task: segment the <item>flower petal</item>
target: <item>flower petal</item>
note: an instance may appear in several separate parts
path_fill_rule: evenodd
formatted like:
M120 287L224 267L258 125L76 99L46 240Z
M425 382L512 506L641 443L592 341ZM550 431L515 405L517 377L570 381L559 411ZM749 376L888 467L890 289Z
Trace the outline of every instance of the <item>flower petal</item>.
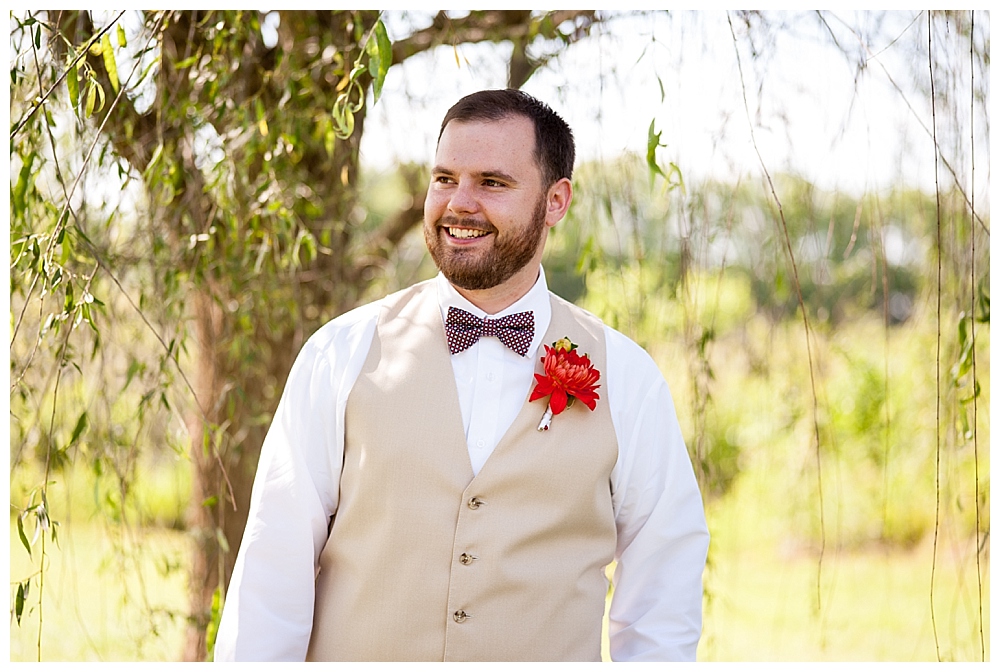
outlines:
M533 390L529 398L529 402L542 398L551 394L554 388L552 380L539 374L535 374L537 384Z
M573 396L578 399L592 411L596 409L596 401L599 397L596 393L583 391Z
M567 405L568 399L566 392L561 389L555 389L552 393L549 404L554 415L558 415L564 411Z

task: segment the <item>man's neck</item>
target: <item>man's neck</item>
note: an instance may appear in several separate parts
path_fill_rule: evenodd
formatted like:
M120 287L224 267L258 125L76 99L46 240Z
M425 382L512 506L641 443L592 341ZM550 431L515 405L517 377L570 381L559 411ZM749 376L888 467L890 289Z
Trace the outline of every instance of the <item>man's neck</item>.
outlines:
M470 290L452 285L456 291L471 303L482 310L488 315L495 315L512 305L522 298L531 290L538 278L540 271L540 265L532 268L526 268L521 270L504 283L492 288L481 290Z

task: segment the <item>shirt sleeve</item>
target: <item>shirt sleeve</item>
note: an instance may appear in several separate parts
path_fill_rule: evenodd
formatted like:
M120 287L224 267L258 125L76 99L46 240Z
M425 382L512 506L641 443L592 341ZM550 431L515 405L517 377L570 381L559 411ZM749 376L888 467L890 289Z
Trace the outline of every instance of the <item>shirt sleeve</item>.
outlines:
M343 420L348 394L363 364L374 334L376 310L349 313L325 326L307 342L294 363L262 448L252 492L247 524L226 597L214 653L215 661L304 661L312 629L317 561L328 537L329 521L336 511L343 458Z
M618 538L609 629L611 658L616 661L694 661L701 630L702 600L702 580L709 540L702 499L682 436L668 386L650 356L630 339L608 328L608 395L619 444L619 459L612 476Z

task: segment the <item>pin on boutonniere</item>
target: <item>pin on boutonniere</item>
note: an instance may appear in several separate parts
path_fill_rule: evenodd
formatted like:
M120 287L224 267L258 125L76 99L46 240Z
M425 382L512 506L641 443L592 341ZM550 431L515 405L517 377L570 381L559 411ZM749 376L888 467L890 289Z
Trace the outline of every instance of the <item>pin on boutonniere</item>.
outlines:
M545 374L535 374L537 383L529 398L529 402L549 396L548 406L537 429L541 431L549 429L553 416L561 413L578 399L591 410L596 409L596 402L599 397L596 391L600 373L592 364L587 354L581 355L577 352L577 346L567 336L549 346L545 345L545 355L542 359Z

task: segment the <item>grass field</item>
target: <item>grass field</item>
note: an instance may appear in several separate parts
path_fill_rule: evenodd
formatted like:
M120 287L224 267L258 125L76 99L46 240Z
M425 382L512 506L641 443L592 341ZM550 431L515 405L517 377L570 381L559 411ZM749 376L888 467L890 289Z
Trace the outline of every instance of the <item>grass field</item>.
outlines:
M908 550L885 548L846 552L827 549L823 561L819 606L817 598L818 556L814 550L777 542L767 534L751 537L742 531L762 528L745 520L754 514L741 510L737 500L709 511L713 537L706 587L705 623L698 660L711 661L925 661L937 660L929 607L931 545L926 542ZM187 540L183 532L156 530L142 532L140 538L126 539L109 534L110 528L93 522L76 525L50 554L44 593L42 656L43 661L167 661L177 659L182 645L186 596L183 563ZM973 565L949 552L940 553L934 597L942 660L975 660L980 657L976 619L978 589ZM38 606L20 624L10 623L10 657L13 662L37 660ZM11 581L23 578L31 567L12 526L11 542ZM983 566L985 655L989 661L989 570Z
M187 559L187 539L185 533L163 530L141 530L131 534L96 523L80 522L68 527L61 534L58 549L48 545L42 618L41 661L170 661L179 659L183 638L187 603L186 578L183 569ZM30 595L20 627L11 617L10 638L10 661L38 661L39 612L36 595ZM11 522L11 582L22 580L34 570ZM40 543L36 543L32 550L36 557L40 550Z
M876 546L848 551L831 546L825 549L821 564L818 549L767 534L753 535L763 527L752 520L754 513L734 500L710 512L712 546L706 580L706 600L703 637L699 649L699 661L898 661L979 660L982 654L989 661L990 592L988 554L982 566L983 649L981 654L978 622L979 594L972 540L940 539L934 586L934 600L938 639L937 648L931 619L930 600L933 542L930 537L912 548Z

